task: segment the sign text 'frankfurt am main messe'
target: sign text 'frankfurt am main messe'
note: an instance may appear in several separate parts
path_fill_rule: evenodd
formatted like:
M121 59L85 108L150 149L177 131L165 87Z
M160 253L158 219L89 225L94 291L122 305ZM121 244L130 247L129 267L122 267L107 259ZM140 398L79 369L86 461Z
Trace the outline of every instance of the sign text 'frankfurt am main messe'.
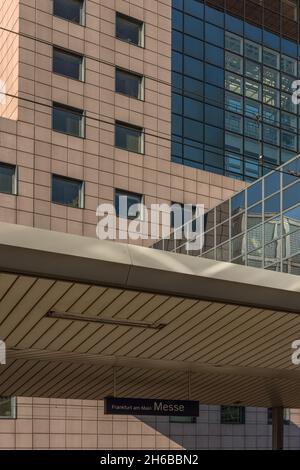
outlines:
M106 397L104 401L104 410L105 414L134 415L175 416L190 417L199 417L199 401L194 401L147 399L124 398L112 397Z

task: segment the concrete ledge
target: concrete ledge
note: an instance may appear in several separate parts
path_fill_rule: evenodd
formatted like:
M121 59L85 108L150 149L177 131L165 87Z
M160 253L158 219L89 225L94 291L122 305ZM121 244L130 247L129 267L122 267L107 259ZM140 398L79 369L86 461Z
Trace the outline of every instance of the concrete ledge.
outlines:
M210 300L295 313L300 313L300 276L274 272L183 255L159 251L148 248L95 239L16 225L0 223L0 271L100 285L110 286L168 295Z

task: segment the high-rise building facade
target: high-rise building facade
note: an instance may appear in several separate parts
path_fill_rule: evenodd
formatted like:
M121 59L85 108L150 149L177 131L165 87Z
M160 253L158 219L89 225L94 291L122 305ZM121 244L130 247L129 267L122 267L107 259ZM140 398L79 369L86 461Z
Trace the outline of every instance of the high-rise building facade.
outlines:
M120 195L128 195L132 202L204 204L207 211L244 188L247 182L260 176L261 172L289 159L298 152L298 108L291 102L291 83L298 75L299 4L291 0L273 1L254 1L136 0L40 0L36 2L23 0L2 0L0 11L0 221L96 238L97 208L100 203L118 204ZM194 422L174 422L168 419L111 418L103 415L103 403L36 398L17 398L17 412L7 406L8 399L3 398L4 408L0 422L0 448L161 448L266 448L271 445L267 409L223 409L201 405L199 419ZM300 447L299 414L293 410L286 435L286 447ZM263 166L257 159L263 154ZM20 298L27 293L20 290Z
M299 67L299 6L297 1L205 1L187 1L173 1L172 38L172 161L247 181L254 180L277 165L287 161L299 152L298 127L299 106L293 104L291 98L293 81L297 80ZM258 160L263 154L265 164L262 169Z

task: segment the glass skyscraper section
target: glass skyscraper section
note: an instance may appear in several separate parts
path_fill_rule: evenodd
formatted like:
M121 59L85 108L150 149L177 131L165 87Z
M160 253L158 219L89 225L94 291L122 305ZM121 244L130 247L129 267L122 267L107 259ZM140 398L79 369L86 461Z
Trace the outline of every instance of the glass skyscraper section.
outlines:
M300 49L298 43L298 31L294 35L292 27L294 24L298 25L298 6L295 10L285 2L281 2L282 25L290 21L291 36L295 36L295 41L271 32L269 27L255 25L245 18L239 18L195 0L173 0L172 25L172 161L235 178L253 181L277 166L288 161L300 152L300 142L298 135L300 128L300 107L292 103L292 84L300 75ZM264 166L260 165L259 158L263 154ZM257 9L262 2L248 2L244 4L257 3ZM272 21L276 30L276 15ZM226 3L217 1L218 6Z
M177 239L173 233L170 240L164 239L155 244L154 248L195 256L199 256L210 259L295 274L300 275L300 156L298 156L253 183L246 189L207 212L204 217L204 244L201 250L188 252L186 240Z

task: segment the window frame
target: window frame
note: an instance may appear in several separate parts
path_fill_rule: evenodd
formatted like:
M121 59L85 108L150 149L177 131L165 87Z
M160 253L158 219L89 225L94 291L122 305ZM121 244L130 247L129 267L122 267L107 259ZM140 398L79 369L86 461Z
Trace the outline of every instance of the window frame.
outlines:
M127 220L131 222L132 221L143 221L144 219L143 207L144 203L144 195L130 191L125 190L117 188L115 188L114 193L114 200L116 213L116 217L119 219ZM138 217L128 216L128 211L126 219L120 216L116 209L116 201L118 196L122 196L131 197L129 196L135 197L140 200L134 204L139 204L141 205L141 209L140 213Z
M128 44L136 46L141 48L145 48L145 25L144 21L138 19L120 12L116 11L115 22L115 38ZM123 19L136 24L140 26L139 35L139 42L137 43L118 37L117 30L117 22L118 18Z
M85 82L85 56L77 53L70 50L59 47L60 46L53 45L52 52L52 73L69 79L81 82ZM55 51L56 51L69 55L75 56L81 59L80 70L80 78L75 78L71 76L61 73L54 71L54 55Z
M80 0L78 1L82 1L82 5L80 17L80 21L78 22L65 18L54 13L54 8L55 0L53 0L53 5L52 14L54 17L62 19L62 20L70 22L70 23L85 27L86 23L86 0Z
M11 408L12 412L10 416L4 416L0 415L0 421L3 420L13 420L17 419L17 401L16 397L10 397L0 396L0 400L3 399L7 400L10 399L11 403Z
M222 425L245 425L246 423L246 408L243 406L221 406L220 409L220 421ZM225 411L234 408L239 409L239 422L235 422L234 420L228 422L225 418Z
M85 207L85 181L63 175L57 174L58 173L54 173L52 174L51 175L51 204L53 204L73 209L84 209ZM69 181L73 181L80 184L79 196L78 201L78 206L73 206L69 204L65 204L61 202L57 202L53 200L53 184L54 178L57 178L61 180Z
M3 167L10 168L14 170L12 181L12 191L10 192L2 191L0 187L0 194L12 195L14 196L18 195L18 168L16 165L1 161L0 164L0 168Z
M115 140L114 145L115 143L115 148L129 152L136 153L140 155L144 155L145 153L145 131L143 127L138 126L128 123L122 121L116 120L115 123ZM117 127L121 127L138 131L140 131L140 141L139 148L140 146L140 151L136 151L125 148L118 145L117 144Z
M65 135L72 137L84 139L85 137L86 131L85 126L86 128L86 116L84 110L72 107L68 105L54 101L53 103L52 101L52 131ZM67 132L62 131L54 128L54 108L60 108L70 112L74 114L81 115L80 131L80 135L78 135Z
M133 72L129 70L120 67L116 67L115 70L115 92L124 96L141 101L145 101L145 77L137 72ZM140 80L139 83L139 93L140 97L136 97L132 95L117 90L117 76L118 72L124 73L136 77Z

